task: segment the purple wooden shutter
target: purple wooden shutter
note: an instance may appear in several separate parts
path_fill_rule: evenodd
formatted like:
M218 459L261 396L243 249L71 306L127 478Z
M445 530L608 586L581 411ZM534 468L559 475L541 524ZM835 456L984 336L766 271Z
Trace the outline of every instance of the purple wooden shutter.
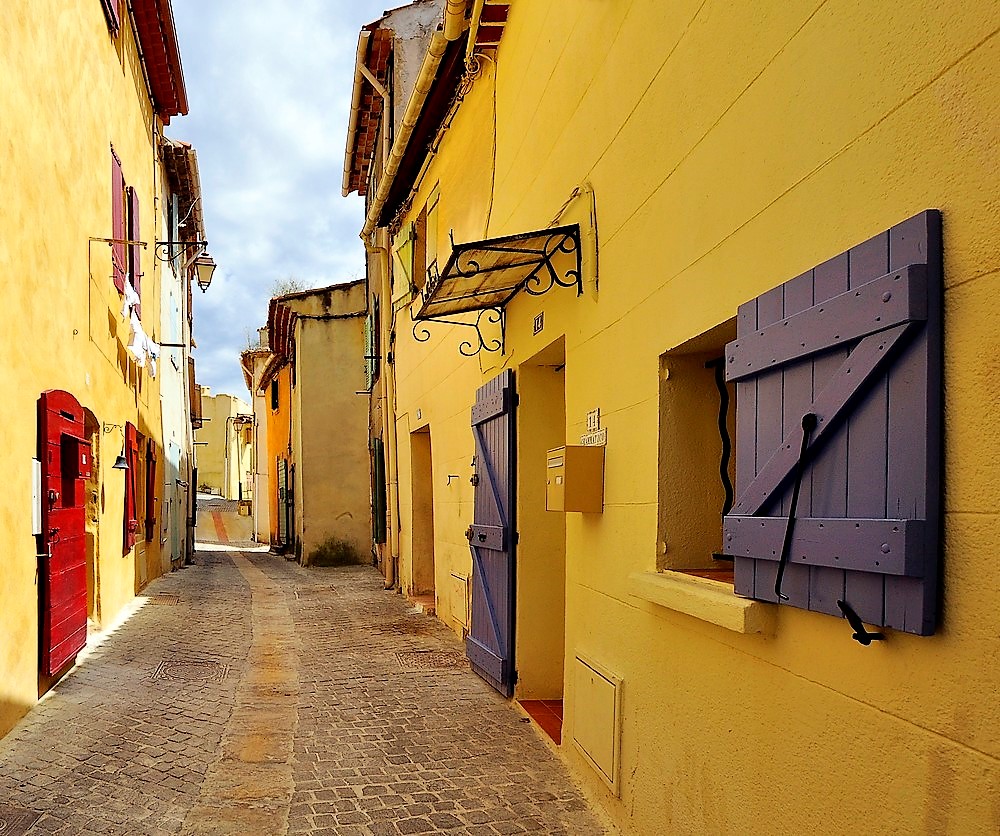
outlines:
M113 282L120 294L124 292L126 269L126 246L123 242L126 238L125 211L125 185L120 161L112 150L112 174L111 178L112 204L112 242Z
M514 665L515 549L516 545L515 504L515 428L514 413L516 401L513 370L507 370L479 389L471 417L476 453L476 477L474 521L467 531L472 559L472 602L470 630L466 640L466 652L473 670L501 693L511 697L516 679Z
M129 213L128 236L129 240L136 243L129 244L129 263L132 284L137 295L141 296L141 246L137 243L140 239L139 199L136 188L129 186L128 191L128 203ZM141 318L141 302L135 304L136 315Z
M737 499L724 521L724 550L735 558L735 594L776 602L775 586L801 446L803 414L814 413L818 420L803 458L801 485L781 589L789 605L840 616L837 600L843 600L866 622L927 636L935 630L939 547L940 505L942 333L942 263L939 212L929 209L739 307L736 341L727 346L727 379L737 383Z

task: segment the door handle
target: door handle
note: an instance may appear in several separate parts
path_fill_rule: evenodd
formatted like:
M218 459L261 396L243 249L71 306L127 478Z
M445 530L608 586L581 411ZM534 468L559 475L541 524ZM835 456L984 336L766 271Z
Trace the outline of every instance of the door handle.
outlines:
M471 542L473 538L474 534L471 524L467 529L465 533L466 538Z

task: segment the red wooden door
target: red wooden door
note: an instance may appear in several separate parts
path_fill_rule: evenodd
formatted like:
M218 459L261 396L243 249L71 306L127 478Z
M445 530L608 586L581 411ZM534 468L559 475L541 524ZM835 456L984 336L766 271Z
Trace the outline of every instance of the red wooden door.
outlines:
M41 669L45 675L56 675L85 646L87 634L87 607L84 492L85 479L91 468L91 448L84 438L84 410L72 395L63 391L51 390L42 394L38 402L40 459L42 467L42 519L40 583Z
M467 655L474 671L505 696L512 696L516 677L514 666L515 568L515 429L514 412L516 399L513 371L507 370L477 391L476 403L472 410L472 424L476 453L476 476L474 523L467 530L473 563L471 628L466 640Z

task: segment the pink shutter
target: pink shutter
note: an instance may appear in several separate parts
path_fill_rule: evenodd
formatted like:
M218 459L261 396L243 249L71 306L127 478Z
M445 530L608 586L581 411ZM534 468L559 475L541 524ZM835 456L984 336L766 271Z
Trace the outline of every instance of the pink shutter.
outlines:
M138 242L141 236L140 230L139 205L139 199L137 191L134 187L128 187L129 217L129 227L128 234L129 240L136 243L129 244L129 262L133 287L137 295L141 296L141 277L142 277L140 256L141 248ZM135 305L135 314L141 318L141 302Z
M125 456L128 468L125 474L124 520L123 543L123 553L127 554L135 545L138 526L136 515L136 475L139 458L139 446L137 429L132 423L126 423L125 434Z
M113 282L120 294L124 292L126 268L126 250L124 242L126 236L125 213L125 185L120 161L112 150L112 181L111 185L112 199L112 238Z

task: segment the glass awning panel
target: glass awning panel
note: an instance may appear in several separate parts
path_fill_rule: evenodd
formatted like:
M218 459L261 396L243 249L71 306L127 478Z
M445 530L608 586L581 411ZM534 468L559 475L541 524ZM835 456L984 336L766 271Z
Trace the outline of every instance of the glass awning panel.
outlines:
M579 226L574 224L514 235L455 245L443 271L438 276L430 275L422 293L422 304L414 320L432 320L458 314L488 310L502 312L509 301L522 289L532 295L542 295L554 287L576 287L578 295L582 294Z

